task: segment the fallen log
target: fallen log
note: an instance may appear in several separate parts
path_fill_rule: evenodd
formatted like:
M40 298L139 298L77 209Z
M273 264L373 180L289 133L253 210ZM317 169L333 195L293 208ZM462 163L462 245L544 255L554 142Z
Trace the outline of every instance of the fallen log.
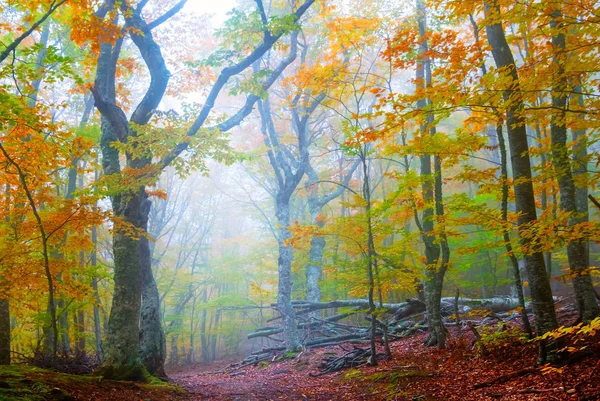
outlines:
M492 297L494 298L480 299L462 298L458 300L458 305L469 310L477 309L486 310L493 312L503 312L515 309L519 306L518 298L504 297ZM310 302L301 300L291 301L294 308L302 309L302 312L309 312L326 309L348 307L361 308L367 310L369 306L368 300L360 299L354 300L338 300L326 302ZM425 310L425 304L421 301L417 299L409 299L405 302L399 303L384 303L381 307L391 313L397 313L409 315L417 313ZM455 297L445 297L441 299L442 309L446 311L447 315L454 313ZM272 304L273 309L277 307L277 304Z
M317 328L325 324L330 324L336 326L342 326L340 325L336 325L336 322L345 318L353 314L351 313L346 313L342 314L339 314L322 319L311 319L305 322L300 322L297 327L299 329L313 328ZM268 337L272 335L278 334L283 332L283 327L275 327L267 326L256 329L254 332L248 334L247 337L249 339L261 337Z

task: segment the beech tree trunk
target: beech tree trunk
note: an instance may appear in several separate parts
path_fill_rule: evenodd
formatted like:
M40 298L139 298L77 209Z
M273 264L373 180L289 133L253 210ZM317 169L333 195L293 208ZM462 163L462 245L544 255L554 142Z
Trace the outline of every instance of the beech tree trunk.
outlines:
M296 351L300 349L301 344L296 322L296 315L291 303L292 283L292 268L293 251L291 246L285 243L292 236L289 230L290 220L290 195L284 194L278 194L275 201L276 215L279 228L277 229L279 254L278 261L278 285L277 308L283 317L283 323L285 346L288 351Z
M552 43L554 51L553 62L557 67L557 78L553 84L552 99L552 104L554 112L551 117L551 126L552 160L558 179L560 194L560 209L573 214L568 221L569 228L583 221L578 214L576 199L576 191L573 179L569 154L566 144L567 140L566 112L568 83L566 78L563 64L566 57L566 40L565 35L562 31L563 19L561 10L555 10L552 15L551 28L558 30L552 37ZM595 297L591 276L588 270L587 242L580 239L568 241L567 252L569 264L573 277L573 282L577 307L579 312L579 321L589 322L600 314L600 310Z
M441 295L443 287L443 282L449 261L450 253L446 237L443 231L438 240L434 233L434 215L443 216L444 212L443 202L441 160L439 156L434 156L434 163L433 186L432 182L431 156L425 152L420 158L422 182L422 197L426 205L423 212L420 225L421 237L425 247L425 278L424 282L425 298L430 331L426 344L431 346L436 345L440 348L445 348L445 330L441 316ZM417 63L416 79L418 88L423 89L431 85L431 68L430 59L426 54L428 47L426 36L427 29L426 20L426 7L423 0L417 0L418 20L417 18L420 40ZM435 135L436 131L432 115L428 112L424 121L420 123L420 136ZM417 108L423 110L432 104L428 98L417 101Z
M518 259L515 254L513 248L508 228L503 231L503 238L506 250L510 260L513 270L513 282L521 309L520 313L523 323L523 327L525 331L531 339L533 333L525 306L525 300ZM501 157L502 195L501 207L502 211L502 219L505 224L508 222L508 187L507 180L508 176L507 159L507 153L505 141L503 133L503 125L501 120L498 120L496 130L499 143Z
M523 109L523 104L519 97L520 86L516 65L505 36L504 30L501 23L495 22L486 25L487 36L497 68L506 71L510 79L510 83L502 94L507 106L507 127L514 184L516 210L519 215L518 220L521 246L529 252L525 256L525 264L530 287L537 335L541 335L558 327L551 290L544 262L543 254L536 249L527 230L529 225L536 221L537 217L533 187L527 137L524 118L521 114ZM557 349L559 348L557 342L550 341L546 343L540 341L540 351L539 356L540 362L558 359ZM501 11L496 2L490 3L484 0L485 18L494 21L501 21Z
M164 368L164 364L166 356L166 346L165 335L162 326L160 314L160 306L159 295L155 280L153 276L151 265L149 242L146 237L140 238L142 279L142 300L140 322L140 354L142 362L150 374L154 375L160 378L167 378Z

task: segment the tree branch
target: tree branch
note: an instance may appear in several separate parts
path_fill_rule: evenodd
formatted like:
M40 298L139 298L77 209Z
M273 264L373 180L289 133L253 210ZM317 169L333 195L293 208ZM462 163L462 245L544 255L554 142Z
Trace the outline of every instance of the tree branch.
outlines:
M196 135L205 122L213 108L216 100L220 92L231 77L240 73L257 61L280 39L283 34L274 36L268 36L260 45L255 48L253 52L241 61L233 66L224 68L217 79L210 92L205 103L198 116L186 134L187 138ZM260 98L255 95L250 95L243 108L232 118L222 124L223 128L228 127L227 130L239 124L243 118L251 112L253 106ZM169 154L165 156L161 162L162 166L166 167L188 147L188 143L184 140L177 145ZM306 0L294 13L296 20L300 19L312 4L316 0ZM268 88L271 84L268 79L263 86L264 89ZM278 76L275 72L271 76L274 81ZM238 124L230 125L235 122Z
M57 9L67 1L65 0L60 0L59 2L53 1L49 8L47 12L26 31L17 38L0 53L0 63L4 61L9 55L12 51L16 49L19 44L30 35L36 29Z
M149 30L153 30L155 28L168 20L180 11L185 5L187 1L188 0L181 0L181 1L172 7L172 8L156 19L148 24L148 28Z

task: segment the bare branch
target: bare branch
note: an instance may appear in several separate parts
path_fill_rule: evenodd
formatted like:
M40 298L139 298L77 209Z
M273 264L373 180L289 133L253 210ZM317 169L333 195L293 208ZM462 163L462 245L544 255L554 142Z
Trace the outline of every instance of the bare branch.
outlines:
M213 108L216 100L220 92L231 77L240 73L262 57L281 37L283 33L279 35L266 37L260 45L255 48L253 52L237 64L223 69L212 88L203 107L195 121L186 134L187 138L196 135L205 122ZM247 100L246 103L238 113L227 121L219 126L220 129L225 128L229 129L239 124L243 118L251 112L254 105L260 98L255 95L250 95ZM184 140L177 145L169 154L165 156L161 162L162 166L166 167L188 147L188 143ZM315 0L306 0L304 4L298 8L294 14L297 21L305 13ZM273 83L268 81L262 87L266 89ZM271 75L273 82L278 78L273 72Z
M176 14L183 8L187 1L188 0L181 0L174 6L169 10L155 20L151 22L147 25L149 30L153 30L155 28L168 20Z

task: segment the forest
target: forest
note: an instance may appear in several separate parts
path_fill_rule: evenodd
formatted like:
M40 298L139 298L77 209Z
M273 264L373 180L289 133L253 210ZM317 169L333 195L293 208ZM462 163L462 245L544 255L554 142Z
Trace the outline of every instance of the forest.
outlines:
M225 0L0 0L0 400L232 400L242 401L275 400L600 400L600 3L587 0Z

